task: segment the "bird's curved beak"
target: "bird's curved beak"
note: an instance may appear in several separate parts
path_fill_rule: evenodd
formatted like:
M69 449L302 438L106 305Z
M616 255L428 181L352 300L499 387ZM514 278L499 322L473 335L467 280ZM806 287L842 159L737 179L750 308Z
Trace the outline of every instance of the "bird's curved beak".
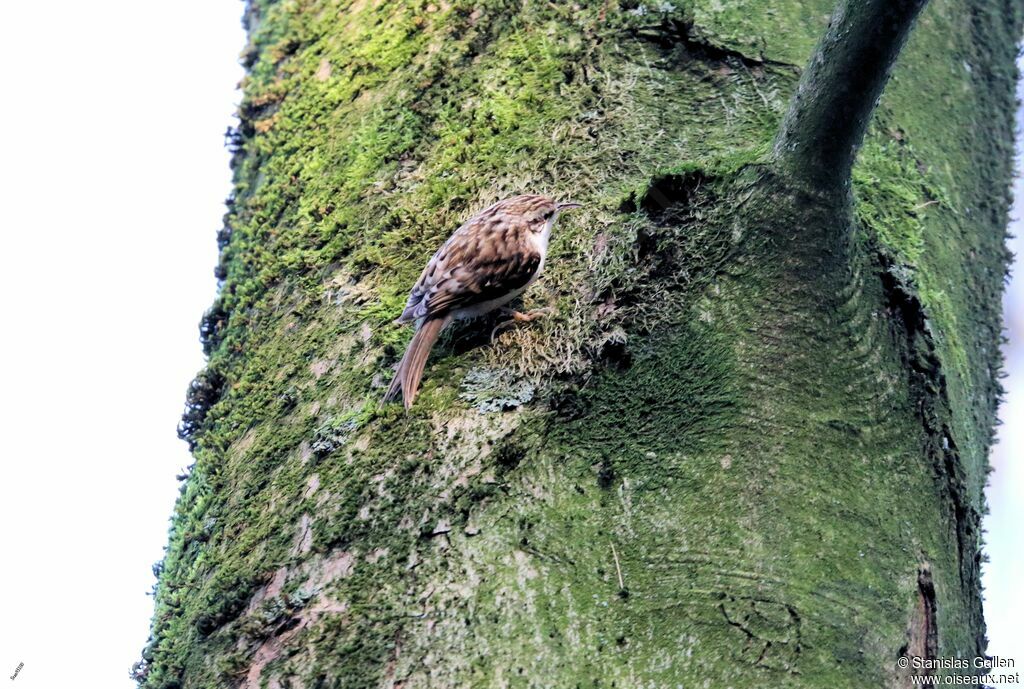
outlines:
M556 211L559 212L572 209L581 208L582 204L571 202L567 202L565 203L560 203L556 204Z

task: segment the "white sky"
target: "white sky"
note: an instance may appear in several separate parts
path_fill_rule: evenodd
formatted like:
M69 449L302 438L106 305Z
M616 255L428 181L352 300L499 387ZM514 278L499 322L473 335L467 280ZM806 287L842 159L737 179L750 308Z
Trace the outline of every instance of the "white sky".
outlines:
M240 21L243 3L230 0L129 0L0 2L0 238L0 291L3 331L0 341L0 425L3 473L0 519L0 681L22 689L72 687L131 688L128 671L146 641L152 608L152 564L161 558L177 488L176 473L190 462L186 447L174 434L188 382L203 363L196 324L215 294L216 236L231 183L222 134L233 118L244 37ZM20 661L26 664L15 684L8 679Z
M0 431L3 435L3 483L0 522L0 683L24 662L16 685L23 689L86 686L129 689L128 671L145 644L152 610L150 565L161 559L177 485L174 475L191 460L175 432L188 382L202 364L196 323L214 296L215 237L230 184L222 133L232 120L241 70L236 60L245 40L240 26L241 2L200 0L168 2L56 0L0 3L0 63L4 69L0 119L0 288L4 327L0 347ZM991 496L987 590L991 652L1024 660L1019 626L1024 617L1016 579L1024 569L1024 509L1020 503L1024 472L1016 459L1024 448L1024 376L1010 377ZM1007 299L1011 336L1024 342L1024 280L1017 279ZM1009 351L1012 371L1022 370L1024 351Z
M1014 206L1011 212L1010 233L1015 236L1008 243L1016 258L1012 278L1004 297L1004 316L1009 345L1004 347L1008 377L1003 383L1007 392L999 413L1002 424L998 429L998 440L991 457L994 472L990 477L987 493L991 514L985 519L987 554L991 562L984 567L985 607L989 641L988 653L1015 659L1017 670L1024 670L1024 598L1021 594L1024 586L1024 469L1020 461L1024 454L1024 269L1020 263L1024 252L1024 135L1024 106L1017 111L1017 177L1014 183ZM1024 79L1017 84L1018 101L1024 100ZM1024 73L1024 52L1017 64Z

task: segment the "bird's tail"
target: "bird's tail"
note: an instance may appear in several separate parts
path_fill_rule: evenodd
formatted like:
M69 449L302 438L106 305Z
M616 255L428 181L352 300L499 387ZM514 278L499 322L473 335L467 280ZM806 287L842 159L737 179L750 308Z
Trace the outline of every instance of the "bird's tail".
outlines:
M411 406L416 396L425 365L431 350L443 330L450 323L451 317L429 318L420 325L413 337L398 367L395 375L382 401L387 402L396 398L401 389L404 406L408 410Z

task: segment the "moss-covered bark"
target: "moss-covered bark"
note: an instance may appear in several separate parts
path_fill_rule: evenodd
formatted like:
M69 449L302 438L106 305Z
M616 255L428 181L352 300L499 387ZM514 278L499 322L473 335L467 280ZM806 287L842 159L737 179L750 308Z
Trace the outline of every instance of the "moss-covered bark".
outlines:
M235 158L236 188L221 238L222 293L202 324L210 364L193 385L183 428L197 459L182 490L159 583L152 641L144 652L143 687L720 686L860 687L898 684L895 661L901 653L974 656L985 646L978 578L979 518L996 402L1007 189L1011 170L1014 46L1023 18L1014 0L932 0L895 69L854 168L854 222L843 202L771 165L771 146L804 65L828 21L832 0L535 3L252 0L245 15L251 38ZM587 205L558 224L546 276L524 296L528 305L557 305L558 315L487 340L487 324L469 323L441 340L412 413L377 403L410 331L391 324L427 255L472 210L527 189Z

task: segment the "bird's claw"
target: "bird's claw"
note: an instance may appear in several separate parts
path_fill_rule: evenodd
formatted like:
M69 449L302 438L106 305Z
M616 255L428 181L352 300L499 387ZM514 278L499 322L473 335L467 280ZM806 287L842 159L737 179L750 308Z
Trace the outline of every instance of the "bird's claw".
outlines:
M517 322L530 322L540 317L554 314L557 311L552 307L543 307L524 313L516 311L512 311L511 315L513 320Z
M500 309L502 314L511 316L510 319L500 322L493 328L490 338L492 342L498 332L511 325L519 323L528 323L542 316L551 315L557 311L552 307L544 307L523 313L513 309L505 308Z

